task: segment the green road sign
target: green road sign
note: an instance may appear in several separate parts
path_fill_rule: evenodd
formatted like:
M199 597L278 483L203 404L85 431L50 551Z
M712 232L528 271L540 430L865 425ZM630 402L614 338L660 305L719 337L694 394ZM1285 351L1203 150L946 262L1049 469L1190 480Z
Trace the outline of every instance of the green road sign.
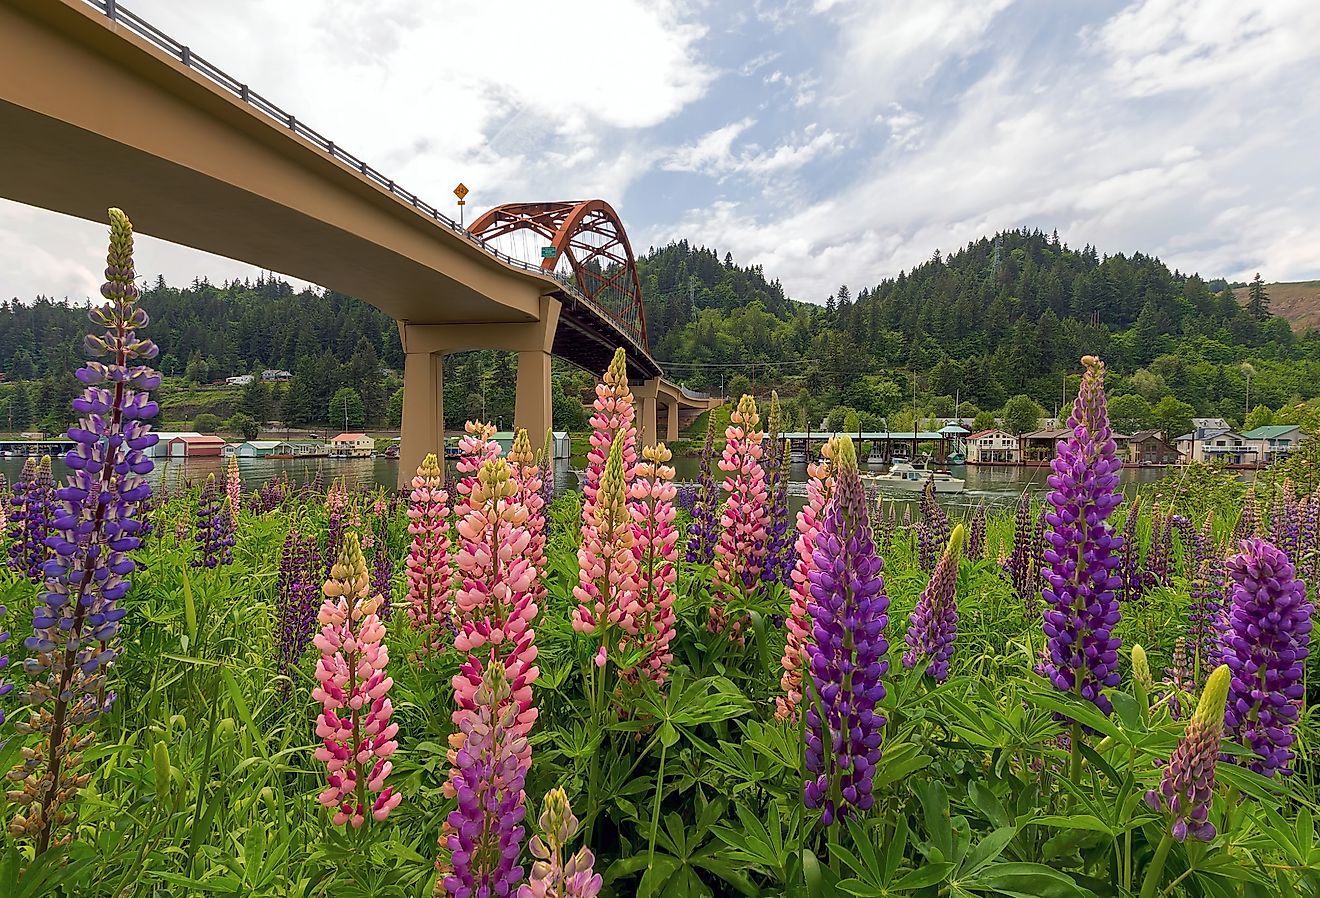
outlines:
M557 254L556 248L552 246L546 246L541 248L541 256L543 259L548 258L554 258Z

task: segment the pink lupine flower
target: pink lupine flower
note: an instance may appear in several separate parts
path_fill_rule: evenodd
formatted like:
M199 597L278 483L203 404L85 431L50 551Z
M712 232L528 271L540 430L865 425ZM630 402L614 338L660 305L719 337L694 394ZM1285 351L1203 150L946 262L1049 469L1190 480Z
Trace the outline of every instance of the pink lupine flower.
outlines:
M316 669L317 684L311 695L324 706L315 730L323 743L314 756L328 766L328 785L319 795L320 804L334 810L333 824L360 828L369 817L382 822L403 798L384 783L391 770L398 726L391 722L392 708L388 695L394 681L385 673L389 655L383 640L386 631L377 614L383 597L369 594L369 576L356 534L349 531L323 590L325 598L317 617L322 629L313 641L322 654Z
M227 471L226 489L228 501L230 506L230 514L236 519L241 507L241 480L236 456L230 456Z
M593 870L595 858L589 848L583 846L565 861L564 857L565 849L576 833L579 823L562 788L554 788L546 796L538 823L543 835L532 837L530 851L538 860L534 863L527 883L520 887L516 898L595 898L602 886L602 877Z
M540 603L546 593L542 578L545 566L546 529L545 498L543 494L543 477L547 475L535 459L526 429L519 429L508 456L512 476L517 486L516 500L527 510L529 542L525 555L534 573L532 589L534 599Z
M590 421L593 428L583 487L583 511L585 523L589 512L594 509L608 457L617 436L622 435L621 453L623 481L625 495L633 479L637 456L637 437L633 399L628 383L625 351L621 348L616 351L609 367L596 387L596 396Z
M634 540L633 553L637 561L633 583L627 591L628 605L620 623L628 634L625 647L637 643L645 652L639 663L640 672L659 685L664 683L672 656L669 645L674 635L673 585L677 577L676 567L678 532L673 525L676 514L673 502L676 491L673 481L674 469L668 463L673 456L663 443L644 448L629 495L628 509L633 521Z
M759 428L760 419L754 399L745 394L732 414L719 467L726 474L722 488L728 494L721 514L719 539L715 551L716 582L708 627L715 633L729 628L730 636L736 637L742 626L741 621L733 621L730 628L725 606L755 587L760 582L766 551L768 516L768 488L762 461L764 434Z
M495 428L493 424L477 421L467 421L465 425L465 434L459 441L459 456L456 462L456 468L459 475L457 486L457 492L460 503L466 498L475 482L477 473L485 461L494 459L500 456L502 451L500 445L494 440ZM458 513L463 514L461 508Z
M831 439L822 449L822 457L815 463L808 466L807 500L796 520L796 561L792 576L792 600L790 613L786 621L787 638L781 665L784 670L780 683L786 694L776 700L776 717L781 720L794 717L802 696L801 690L806 645L811 640L812 623L808 610L811 594L810 574L814 569L813 558L817 539L834 492L833 456L835 447Z
M413 479L408 512L408 530L411 540L406 565L409 587L409 618L414 627L426 634L426 644L429 649L438 650L454 624L448 599L453 580L450 559L448 494L443 487L443 477L436 454L426 456Z
M615 436L599 485L596 501L584 508L584 518L578 552L579 584L573 591L580 605L572 611L572 625L577 632L595 634L604 653L618 636L612 632L614 627L632 628L632 604L628 589L636 584L638 559L633 550L636 537L627 504L624 480L624 433Z
M466 510L458 521L457 584L454 594L457 629L453 646L470 655L453 680L458 708L453 718L456 725L475 707L474 698L485 668L496 659L505 666L511 688L519 709L515 728L519 735L527 736L538 713L532 702L532 684L539 675L532 623L538 611L532 592L535 572L525 557L530 540L527 510L517 500L517 484L511 479L508 462L500 457L483 462L463 504Z

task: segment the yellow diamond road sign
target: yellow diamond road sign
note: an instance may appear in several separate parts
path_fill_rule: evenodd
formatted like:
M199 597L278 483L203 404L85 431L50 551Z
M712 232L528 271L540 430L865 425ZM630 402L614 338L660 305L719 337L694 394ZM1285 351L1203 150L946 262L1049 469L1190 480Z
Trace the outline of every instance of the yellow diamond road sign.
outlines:
M454 190L453 193L462 204L469 192L469 190L461 181Z

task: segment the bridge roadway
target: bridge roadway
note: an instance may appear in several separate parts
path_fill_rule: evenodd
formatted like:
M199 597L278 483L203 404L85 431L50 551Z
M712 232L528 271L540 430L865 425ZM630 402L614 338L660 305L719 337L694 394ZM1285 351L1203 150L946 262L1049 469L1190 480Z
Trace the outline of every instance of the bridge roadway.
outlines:
M518 352L515 422L536 438L551 426L550 361L552 353L598 373L615 346L626 347L645 441L657 439L659 406L667 406L665 438L677 439L679 413L712 405L665 381L643 338L568 279L497 251L382 174L112 0L0 0L0 197L101 222L108 206L122 206L140 232L284 273L360 298L396 318L405 354L404 414L399 481L401 487L424 454L443 445L442 355L469 349L498 349Z

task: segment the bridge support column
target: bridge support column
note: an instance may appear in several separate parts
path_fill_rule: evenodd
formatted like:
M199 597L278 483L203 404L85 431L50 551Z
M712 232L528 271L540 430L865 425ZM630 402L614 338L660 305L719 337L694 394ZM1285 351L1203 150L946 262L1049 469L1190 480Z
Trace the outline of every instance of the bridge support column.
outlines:
M639 447L655 444L658 440L658 429L657 425L659 389L659 378L652 378L631 389L637 402L637 425L639 433Z
M673 443L680 439L679 407L678 401L671 397L667 409L666 442Z
M396 482L398 489L405 489L427 453L436 453L443 463L443 353L420 351L408 351L405 341L404 391L400 454ZM401 337L405 328L400 325Z
M552 401L551 356L548 351L519 351L518 358L515 404L514 427L526 429L533 446L540 445L552 424Z

